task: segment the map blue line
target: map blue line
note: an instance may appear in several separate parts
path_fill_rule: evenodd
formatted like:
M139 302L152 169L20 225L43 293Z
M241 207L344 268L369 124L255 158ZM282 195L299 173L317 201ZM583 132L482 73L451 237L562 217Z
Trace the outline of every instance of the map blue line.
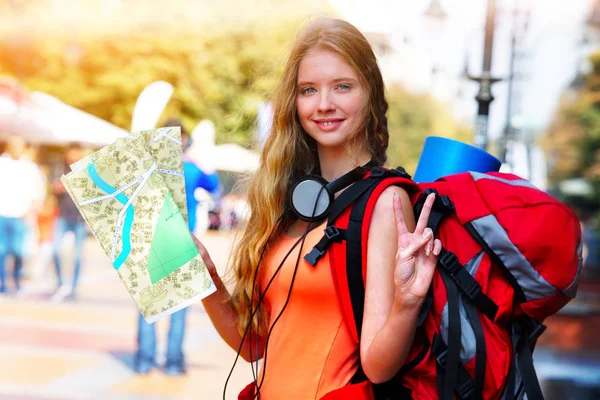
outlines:
M119 269L131 252L131 237L130 239L131 230L134 218L134 210L133 205L131 205L126 211L125 219L123 224L122 243L122 251L113 263L116 270ZM94 183L102 190L108 194L113 194L117 190L102 179L96 171L94 163L90 163L87 168L87 172ZM125 205L130 200L122 193L120 193L114 197L122 204Z

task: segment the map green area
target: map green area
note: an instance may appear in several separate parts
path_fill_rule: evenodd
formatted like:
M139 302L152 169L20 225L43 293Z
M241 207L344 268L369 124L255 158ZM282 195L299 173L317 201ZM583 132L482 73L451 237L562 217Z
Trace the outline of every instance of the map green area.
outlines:
M171 194L168 193L160 213L152 242L150 255L148 263L148 268L151 280L153 284L167 276L198 255L198 250L187 229L187 225L183 219L180 212L175 203Z

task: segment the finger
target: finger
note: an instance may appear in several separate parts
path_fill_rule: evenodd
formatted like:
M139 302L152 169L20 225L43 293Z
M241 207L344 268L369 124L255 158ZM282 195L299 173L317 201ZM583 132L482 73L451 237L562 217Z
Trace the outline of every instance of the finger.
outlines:
M209 254L206 248L194 234L190 232L193 239L204 263L217 289L217 291L221 290L224 286L224 284L219 275L217 271L216 267Z
M190 232L191 235L194 241L196 246L201 254L207 252L205 247L204 246L194 234Z
M437 256L433 255L426 258L424 263L419 267L417 277L417 281L416 285L424 292L430 287L437 263Z
M398 258L402 261L414 256L422 249L425 247L432 237L430 231L426 231L423 236L413 236L413 240L405 247L400 249L398 253Z
M424 231L427 226L431 209L435 200L435 193L430 193L427 197L425 201L415 229L415 234L422 235Z
M428 257L426 257L424 262L418 271L418 276L419 284L424 288L428 288L431 283L432 277L436 268L438 257L442 247L441 241L438 239L436 239L432 241L433 243L433 249Z
M433 249L434 241L433 231L429 227L425 228L424 235L426 235L430 237L430 239L429 240L425 246L425 255L428 256L430 255Z
M393 206L399 242L399 248L400 246L400 240L403 235L410 234L407 228L403 213L403 209L401 200L399 196L394 192L393 202Z
M207 250L204 245L200 242L198 238L192 233L191 235L202 258L205 263L208 267L208 264L214 265Z
M440 240L438 239L436 239L434 240L433 253L436 257L437 256L440 254L442 248L442 244Z

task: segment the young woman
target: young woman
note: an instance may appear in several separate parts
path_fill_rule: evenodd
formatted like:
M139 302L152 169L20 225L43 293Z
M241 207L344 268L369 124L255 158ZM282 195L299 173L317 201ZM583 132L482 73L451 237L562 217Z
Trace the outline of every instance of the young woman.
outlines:
M197 241L198 247L219 289L202 302L222 338L247 361L264 360L252 393L263 400L282 399L319 399L329 393L347 386L361 363L365 374L371 382L384 382L393 377L405 361L413 339L418 312L430 284L441 244L426 226L433 195L428 199L420 220L415 224L409 197L403 189L396 187L386 189L376 204L370 230L366 292L361 342L355 344L343 318L327 257L323 257L314 268L302 258L322 237L325 222L310 223L295 219L289 211L288 201L293 184L306 174L318 174L329 182L368 162L377 166L385 164L388 134L383 80L371 47L363 35L349 23L335 19L318 19L306 27L297 37L274 97L274 123L248 194L252 214L246 229L234 252L233 265L235 285L231 294L223 285L205 248ZM243 335L248 327L252 334Z

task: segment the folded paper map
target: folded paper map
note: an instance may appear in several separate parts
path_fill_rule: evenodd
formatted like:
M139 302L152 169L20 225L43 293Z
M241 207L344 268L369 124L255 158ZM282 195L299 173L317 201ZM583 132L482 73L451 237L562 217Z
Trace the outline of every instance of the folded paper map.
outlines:
M180 135L178 128L162 128L157 130L141 132L119 140L73 165L72 172L60 178L84 219L110 259L113 265L145 319L151 323L162 317L173 313L213 293L216 289L188 230Z
M183 173L181 131L179 127L167 127L163 128L155 129L135 133L124 138L120 138L96 152L78 161L70 166L73 171L78 171L85 168L94 161L113 152L118 148L139 135L143 136L150 153L157 162L158 167L164 176L165 182L170 191L186 222L188 221L185 184Z

